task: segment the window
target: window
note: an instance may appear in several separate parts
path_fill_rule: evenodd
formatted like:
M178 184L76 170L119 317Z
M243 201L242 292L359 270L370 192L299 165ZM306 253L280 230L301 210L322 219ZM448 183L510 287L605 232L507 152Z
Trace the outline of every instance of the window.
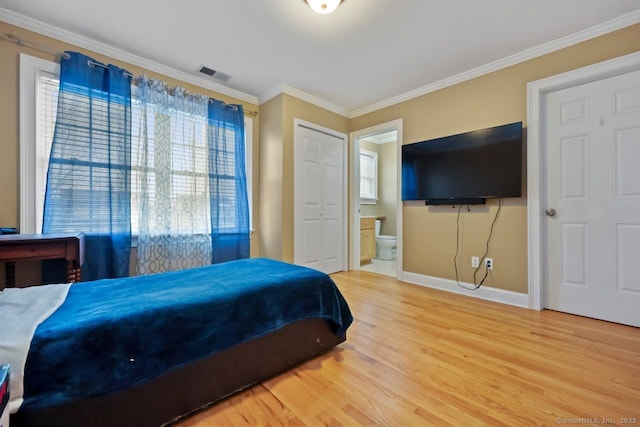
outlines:
M206 234L210 228L207 163L207 116L186 113L172 109L164 110L158 115L160 108L150 104L144 117L145 111L141 101L132 96L132 110L131 207L132 216L131 220L132 234L138 234L140 208L143 200L147 201L149 231L170 229L178 234ZM144 137L141 132L148 133L148 152L144 148ZM155 176L171 176L170 180L157 180ZM147 125L143 131L139 125L142 119L146 120ZM148 197L138 197L148 193Z
M49 156L56 118L59 68L58 64L21 54L20 63L20 177L21 184L20 195L20 226L22 233L36 233L42 231L42 216ZM206 149L206 120L196 124L193 139L196 143L192 145L172 145L171 150L179 154L180 162L172 165L172 187L186 189L178 193L176 202L191 209L204 209L208 213L208 203L202 203L208 199L187 191L193 187L206 192L206 181L205 160L207 156ZM245 150L247 181L247 190L251 212L251 161L252 119L245 116ZM140 172L140 166L136 164L135 156L132 156L132 213L132 232L137 235L138 225L136 188L139 183L136 179ZM183 128L182 124L196 119L192 117L176 115L172 117L172 128ZM140 114L139 104L132 100L132 115ZM201 228L207 228L208 215L203 215L203 223ZM175 214L171 220L179 227L180 218ZM132 144L136 143L135 129L132 129ZM189 225L188 230L199 228Z
M365 204L376 204L377 200L377 153L369 150L361 149L360 152L360 203Z

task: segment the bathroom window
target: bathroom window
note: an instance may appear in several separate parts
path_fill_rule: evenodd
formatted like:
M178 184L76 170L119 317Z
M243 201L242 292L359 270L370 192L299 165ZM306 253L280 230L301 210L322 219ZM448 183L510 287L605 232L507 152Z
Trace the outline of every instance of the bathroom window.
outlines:
M361 149L360 152L360 203L365 204L376 204L378 199L377 194L377 184L378 154L372 151Z

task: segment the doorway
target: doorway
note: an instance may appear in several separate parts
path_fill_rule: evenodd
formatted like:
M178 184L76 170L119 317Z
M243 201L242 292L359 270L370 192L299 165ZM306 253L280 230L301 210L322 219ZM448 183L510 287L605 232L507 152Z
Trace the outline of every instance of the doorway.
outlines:
M635 261L640 253L640 224L637 220L640 214L640 176L632 162L640 153L635 142L640 132L640 54L634 54L529 84L529 154L530 307L536 309L548 308L640 327L640 288L637 279L640 272Z
M350 186L351 190L350 205L350 248L349 265L352 270L366 269L401 279L402 273L402 204L400 199L401 191L401 170L402 120L400 119L350 133L350 155L351 163ZM376 244L376 256L369 262L361 266L361 223L362 217L378 219L381 234L391 237L395 236L395 248L384 252L393 256L379 256L379 244ZM382 192L378 198L366 200L360 197L361 183L360 157L361 149L366 146L377 153L379 167L378 186ZM383 157L389 150L393 150L392 156L386 155L393 159L394 164L390 168ZM387 188L387 195L383 194ZM388 200L391 193L392 200Z

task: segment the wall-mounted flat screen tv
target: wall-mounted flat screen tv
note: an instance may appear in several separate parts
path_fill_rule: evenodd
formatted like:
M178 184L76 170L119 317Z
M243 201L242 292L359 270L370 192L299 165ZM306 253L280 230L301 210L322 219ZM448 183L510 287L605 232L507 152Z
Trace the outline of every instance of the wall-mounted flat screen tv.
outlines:
M408 144L402 146L402 200L424 200L426 204L438 205L447 204L481 204L488 198L521 197L523 137L522 121L509 124Z

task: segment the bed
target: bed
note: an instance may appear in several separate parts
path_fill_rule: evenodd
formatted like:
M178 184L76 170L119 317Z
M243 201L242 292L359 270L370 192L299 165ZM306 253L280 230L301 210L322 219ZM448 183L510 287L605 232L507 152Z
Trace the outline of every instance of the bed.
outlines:
M25 358L21 401L12 400L11 426L110 426L117 425L156 426L170 423L182 416L286 370L327 351L345 340L352 318L348 305L330 276L312 269L272 260L259 258L242 260L188 270L151 275L71 284L59 303L34 329ZM59 290L59 285L12 290L13 294L38 288Z

